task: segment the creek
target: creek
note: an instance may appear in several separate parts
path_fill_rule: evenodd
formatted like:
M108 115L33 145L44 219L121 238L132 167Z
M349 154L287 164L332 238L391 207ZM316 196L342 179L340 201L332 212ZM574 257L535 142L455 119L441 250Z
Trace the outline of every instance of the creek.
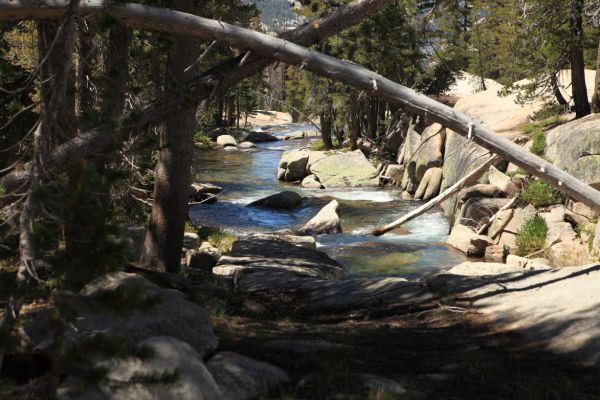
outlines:
M380 237L374 237L368 233L378 226L396 219L419 206L419 202L400 200L400 191L389 188L365 189L329 189L311 190L277 180L276 175L278 163L284 151L310 146L310 139L258 143L257 148L249 151L204 150L195 154L194 169L195 182L208 182L221 186L224 190L215 204L198 204L190 207L190 218L195 225L218 227L229 233L239 236L252 233L272 231L297 227L312 217L322 207L334 198L340 203L339 213L344 234L320 235L317 239L318 247L343 265L345 278L356 276L401 276L412 280L426 273L448 268L465 261L465 256L443 244L447 237L449 226L447 221L440 210L434 210L405 225L409 233L403 235L390 233ZM264 208L246 207L250 202L284 190L298 191L305 198L301 207L292 211L283 211ZM306 131L314 128L301 124L289 124L278 128L274 135L282 137L292 132Z

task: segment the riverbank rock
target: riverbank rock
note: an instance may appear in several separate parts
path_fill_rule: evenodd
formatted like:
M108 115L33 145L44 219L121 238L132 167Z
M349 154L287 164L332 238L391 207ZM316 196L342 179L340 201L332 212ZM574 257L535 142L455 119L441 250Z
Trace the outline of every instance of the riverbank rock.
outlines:
M486 222L502 208L509 200L504 198L490 198L482 197L484 198L475 197L467 200L462 206L458 215L457 220L458 223L476 228L483 222Z
M237 146L237 142L236 142L235 138L230 135L222 135L218 137L216 141L218 145L222 147Z
M491 245L486 248L485 253L485 262L501 263L505 263L506 259L509 254L509 248L504 245Z
M490 245L493 244L491 239L486 236L478 235L467 226L460 224L456 224L452 229L451 233L446 243L451 246L471 257L484 257L486 248Z
M339 206L338 201L334 200L321 209L318 213L299 229L298 233L302 235L335 234L343 232L342 231L340 220L337 211Z
M312 189L321 189L322 187L321 183L317 180L315 175L309 175L303 179L301 185L303 188Z
M213 376L219 387L227 400L247 400L254 399L261 395L264 395L282 384L290 381L289 375L278 367L262 362L231 352L220 352L208 361L206 365Z
M442 175L443 173L442 168L431 168L426 171L415 193L414 198L426 201L430 200L436 196L439 192L442 181Z
M598 133L600 130L600 115L594 114L559 126L549 131L546 137L547 144L546 155L556 166L570 173L579 179L597 189L600 188L600 137Z
M257 148L256 144L252 143L254 142L247 141L241 142L238 146L239 149L252 149Z
M500 196L500 191L498 187L494 185L490 184L475 184L475 185L467 187L459 191L457 198L459 203L464 203L468 200L472 198L483 197L494 198Z
M94 297L105 291L140 289L148 298L155 298L158 303L141 309L135 309L131 313L119 314L112 312L105 312L97 308L85 309L79 317L74 320L74 324L81 333L106 332L126 337L133 341L144 340L154 336L170 336L189 344L201 357L205 354L216 349L218 340L213 331L208 312L198 305L186 300L181 292L174 290L161 288L138 275L121 272L116 272L90 282L80 293L85 297Z
M203 242L199 249L200 250L188 250L186 253L186 267L191 268L198 269L206 271L211 272L213 267L216 265L222 254L220 250L214 247L208 242Z
M250 207L258 207L256 206L278 209L288 210L292 210L300 206L302 202L302 196L295 192L291 191L284 191L253 202L247 205Z
M306 175L310 175L313 174L311 167L316 163L321 160L330 156L331 154L327 152L323 151L309 151L308 154L308 159L306 167Z
M311 170L325 188L362 187L377 187L379 184L378 172L359 149L357 151L338 154L322 159L311 166Z
M518 272L522 272L524 269L517 266L501 263L489 262L465 262L452 268L447 271L448 274L464 276L487 276L504 274Z
M510 195L514 193L515 189L514 185L510 177L503 173L493 166L491 166L489 170L488 177L490 185L497 187L499 191L505 194Z
M250 237L233 243L231 252L227 255L221 257L217 265L213 269L213 274L228 276L243 276L261 271L273 274L283 271L295 276L302 276L323 279L338 279L342 273L340 265L323 252L311 249L301 245L297 245L292 241L286 240L282 237L276 238L256 238Z
M293 182L302 180L306 175L306 169L309 157L309 152L305 150L293 150L284 152L280 160L278 167L278 173L277 178L280 180Z

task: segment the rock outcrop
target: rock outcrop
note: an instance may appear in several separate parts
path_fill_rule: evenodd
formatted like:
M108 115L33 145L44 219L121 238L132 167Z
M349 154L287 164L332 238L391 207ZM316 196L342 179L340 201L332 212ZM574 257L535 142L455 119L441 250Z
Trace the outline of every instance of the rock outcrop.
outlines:
M375 187L379 185L378 171L369 161L360 150L357 151L337 154L322 159L314 163L311 167L311 171L321 183L323 187L328 188L363 187Z
M279 163L277 178L280 180L293 182L302 180L306 175L306 169L309 157L309 152L305 150L293 150L284 152Z
M218 139L216 140L217 144L218 145L222 147L237 146L237 144L236 140L233 136L229 135L222 135L216 138Z

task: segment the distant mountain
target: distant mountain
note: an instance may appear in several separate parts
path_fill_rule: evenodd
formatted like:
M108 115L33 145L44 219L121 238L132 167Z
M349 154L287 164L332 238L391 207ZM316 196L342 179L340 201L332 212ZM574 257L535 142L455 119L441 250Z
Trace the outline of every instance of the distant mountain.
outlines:
M261 13L261 21L268 27L270 31L279 32L284 30L291 29L304 21L304 18L294 13L293 9L294 0L247 0L257 5Z

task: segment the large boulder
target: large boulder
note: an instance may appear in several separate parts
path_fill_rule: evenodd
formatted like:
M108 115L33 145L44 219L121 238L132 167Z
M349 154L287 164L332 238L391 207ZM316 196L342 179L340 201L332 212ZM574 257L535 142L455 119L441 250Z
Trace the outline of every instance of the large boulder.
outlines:
M337 211L339 206L338 201L334 200L321 209L318 213L299 229L298 233L303 235L326 234L332 234L341 233L342 231L340 220Z
M418 180L422 180L425 173L428 169L441 167L443 163L443 153L446 135L446 129L439 124L435 123L424 130L421 136L421 144L416 154L415 175Z
M457 219L457 223L478 228L481 222L486 222L502 208L509 200L502 198L479 198L475 197L467 200L463 205Z
M491 239L486 236L478 235L468 227L457 223L453 228L449 237L446 243L451 246L471 257L482 257L485 255L485 251L488 246L493 244Z
M306 175L306 169L309 157L309 152L305 150L293 150L284 152L280 160L278 167L278 179L285 181L301 181Z
M222 147L237 146L237 144L236 140L233 136L229 135L222 135L218 137L217 138L217 144Z
M278 367L262 362L257 361L232 352L223 352L217 354L207 362L207 366L227 400L245 400L254 399L261 395L264 395L282 384L290 381L289 375Z
M579 179L597 189L600 189L600 134L600 114L594 114L559 126L548 132L546 139L547 143L546 156L558 167L570 173Z
M157 400L224 400L228 399L224 392L202 360L202 356L186 343L172 337L162 336L149 338L139 343L140 347L152 350L152 356L142 358L130 357L99 362L97 366L107 371L106 379L97 385L90 387L83 395L66 396L62 399L99 400L122 400L126 399ZM175 376L177 378L171 381L167 378ZM142 376L155 379L140 379ZM168 381L161 382L161 378Z
M248 133L244 140L250 142L254 143L265 142L270 142L277 141L280 139L267 132L261 131L253 131Z
M179 291L161 288L138 275L118 272L104 276L89 283L80 293L85 297L94 297L106 292L117 290L135 290L140 291L150 298L155 299L156 304L140 309L135 309L128 313L117 314L100 309L96 307L84 310L74 321L76 328L83 333L106 332L126 337L133 341L139 341L155 336L171 336L187 343L202 357L208 352L216 349L218 340L213 331L209 315L202 307L185 299L184 295Z
M421 145L421 133L423 130L422 124L411 124L408 128L405 139L397 159L398 163L405 166L405 170L408 174L408 177L416 180L416 166L417 164L416 155Z
M375 187L379 185L378 171L369 161L359 149L358 151L337 154L323 159L317 162L311 166L311 170L325 188L356 187Z
M279 193L272 195L262 199L257 200L249 204L248 203L248 207L258 207L256 206L271 208L288 210L292 210L296 208L301 205L302 201L302 197L297 193L293 191L284 191Z

